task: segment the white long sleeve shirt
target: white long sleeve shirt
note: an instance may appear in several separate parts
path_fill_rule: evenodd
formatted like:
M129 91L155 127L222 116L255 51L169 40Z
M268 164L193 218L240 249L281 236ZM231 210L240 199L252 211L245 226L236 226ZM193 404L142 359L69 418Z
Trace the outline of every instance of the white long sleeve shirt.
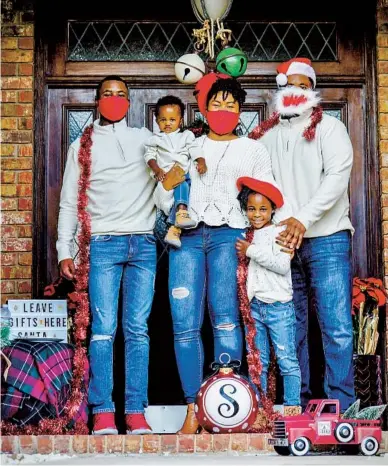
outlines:
M100 127L98 119L93 123L94 127L92 138L93 143L91 153L92 164L91 168L90 187L87 191L88 199L87 209L91 216L91 235L101 234L120 235L146 233L152 233L155 223L156 211L153 195L155 184L154 180L149 176L144 159L144 143L152 133L145 128L129 128L124 119L118 123ZM60 207L58 223L58 239L56 244L59 262L64 259L72 257L73 242L77 228L77 206L78 184L80 169L78 161L78 153L81 139L77 139L69 148L60 199Z
M230 141L216 141L202 135L198 140L200 145L203 149L208 170L204 175L200 175L194 167L190 168L191 185L189 203L190 216L198 223L202 221L210 226L218 226L226 224L233 228L246 228L249 224L245 213L241 209L237 197L239 193L236 184L237 178L245 176L276 184L273 177L270 157L264 145L260 142L244 137L237 138ZM158 183L154 193L155 204L168 215L173 204L173 192L164 190L162 183ZM273 221L277 222L290 216L291 211L286 202L283 207L277 211Z
M168 172L176 162L184 169L186 173L188 172L191 160L195 161L197 159L204 156L203 151L193 133L189 130L181 131L177 130L172 133L164 133L162 132L153 134L146 143L146 150L144 156L146 163L153 159L157 162L158 166Z
M281 252L281 248L275 241L277 236L286 226L280 227L271 225L254 231L254 237L252 243L247 249L247 255L250 259L248 268L247 289L248 298L250 302L255 296L259 300L266 303L281 302L283 303L291 301L293 294L292 287L291 268L290 264L291 258L289 254Z
M317 237L330 235L343 230L354 232L349 216L349 206L348 187L353 161L353 151L351 142L345 126L337 118L324 114L321 122L317 125L315 139L308 142L303 136L303 131L309 126L311 111L300 116L289 119L280 119L280 123L265 134L260 140L266 147L271 157L273 174L281 190L292 206L293 216L301 222L307 229L305 237Z

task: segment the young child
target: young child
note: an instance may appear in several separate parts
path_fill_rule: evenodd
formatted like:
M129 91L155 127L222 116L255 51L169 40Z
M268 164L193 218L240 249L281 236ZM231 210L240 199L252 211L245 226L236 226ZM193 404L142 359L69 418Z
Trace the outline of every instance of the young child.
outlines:
M253 243L237 238L236 247L238 256L242 258L249 257L248 275L246 287L252 315L254 319L257 333L255 342L260 354L262 366L261 384L265 394L267 387L267 377L270 355L270 339L272 342L280 371L283 378L285 414L292 414L300 411L301 374L296 354L295 336L296 322L292 298L293 294L291 277L290 254L281 251L281 247L276 242L276 237L284 227L277 227L272 221L276 208L280 208L284 203L282 193L272 184L247 177L237 179L237 185L239 192L238 199L242 208L246 213L253 232Z
M182 167L185 173L185 180L174 189L174 205L170 213L168 220L170 227L164 239L169 244L177 248L181 246L180 236L182 228L190 228L196 225L195 221L191 219L188 210L190 179L188 173L191 161L195 161L198 174L204 174L207 169L202 149L197 143L194 135L190 130L181 131L184 114L184 105L178 97L167 95L157 101L155 112L157 123L161 132L153 135L146 144L145 160L159 182L163 181L168 171L177 163Z

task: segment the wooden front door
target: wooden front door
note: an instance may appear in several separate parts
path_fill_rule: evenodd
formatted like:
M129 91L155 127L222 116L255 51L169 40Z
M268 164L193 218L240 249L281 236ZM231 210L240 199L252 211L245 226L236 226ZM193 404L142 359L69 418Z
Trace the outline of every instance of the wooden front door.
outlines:
M48 226L46 234L47 247L47 283L53 281L58 275L57 259L55 246L61 185L68 147L98 115L94 103L95 93L94 89L81 89L51 88L48 92L48 141L46 154L48 175ZM159 213L155 231L158 241L158 262L155 297L149 325L151 342L149 391L151 404L175 404L183 401L183 396L177 371L173 346L172 326L168 295L168 252L162 240L165 232L163 217ZM351 217L356 230L353 241L353 262L355 274L363 274L367 269L366 254L362 253L366 248L367 239L365 233L368 224L365 203L367 187L364 159L365 148L364 131L364 120L361 116L362 93L360 88L321 88L324 110L344 122L348 128L354 149L354 166L350 183ZM173 87L164 89L138 87L129 91L131 105L127 118L132 126L140 127L145 126L152 130L156 130L154 119L155 102L164 95L171 94L179 96L186 105L185 124L191 124L198 116L198 110L193 94L193 89L178 89ZM246 103L241 116L240 127L245 135L272 112L271 99L274 90L249 88ZM212 346L211 327L207 320L203 329L207 360L206 369L211 362ZM120 351L116 351L116 365L122 364ZM168 380L168 384L161 384L160 380ZM315 372L322 373L322 366ZM319 367L324 362L320 359Z
M189 33L198 26L188 1L173 0L167 9L161 2L151 10L145 2L139 4L139 15L135 18L131 2L120 4L120 10L98 8L94 2L66 0L66 8L58 8L56 1L37 5L35 29L35 170L34 175L35 197L33 297L41 297L45 286L58 276L55 245L60 191L68 146L97 115L94 105L95 86L107 74L117 74L128 80L131 104L128 119L132 126L153 128L153 109L158 98L170 93L181 97L186 105L185 124L191 123L198 113L192 89L178 83L174 75L173 62L182 54L193 50ZM318 87L322 94L324 110L341 119L347 127L354 147L354 163L349 190L351 202L351 219L356 231L353 240L353 274L365 277L372 276L381 277L381 254L378 158L376 147L375 37L374 2L364 2L363 8L353 12L352 23L338 11L336 3L331 0L324 10L317 4L306 9L305 5L273 6L253 3L248 7L240 0L235 0L225 23L232 28L235 45L249 53L248 70L241 80L248 94L242 118L242 132L248 132L271 113L271 96L275 89L275 68L279 62L295 56L306 56L312 58L318 77ZM158 264L155 299L149 324L151 346L149 395L151 404L179 404L183 397L174 357L172 328L167 289L168 257L162 241L158 241ZM206 320L203 328L207 368L212 356L210 327ZM322 368L319 363L312 366L313 385L321 385ZM159 216L155 232L162 239L164 225ZM384 338L378 351L384 357ZM116 363L121 365L120 354L118 350ZM381 319L381 336L386 323Z
M95 94L93 89L54 89L48 90L48 106L49 110L47 124L48 143L46 151L48 175L48 227L46 232L47 250L47 269L46 282L52 282L58 275L57 259L55 245L57 233L57 222L61 184L69 146L82 132L85 127L98 117L94 102ZM367 248L367 237L365 233L368 229L366 195L369 189L366 185L367 175L364 157L366 141L364 135L366 131L362 111L362 90L358 88L326 88L320 89L323 100L324 111L344 122L347 127L353 144L354 154L354 163L349 190L351 202L351 218L356 231L353 240L353 263L354 275L363 276L368 271L367 255L363 253ZM131 126L138 127L146 126L151 130L157 130L154 119L154 110L156 102L160 97L170 94L180 97L186 106L185 117L185 124L190 124L200 115L193 94L193 89L178 89L174 88L156 89L145 88L130 89L129 95L131 103L127 118ZM273 111L271 103L272 90L249 88L247 98L241 118L240 127L245 135Z

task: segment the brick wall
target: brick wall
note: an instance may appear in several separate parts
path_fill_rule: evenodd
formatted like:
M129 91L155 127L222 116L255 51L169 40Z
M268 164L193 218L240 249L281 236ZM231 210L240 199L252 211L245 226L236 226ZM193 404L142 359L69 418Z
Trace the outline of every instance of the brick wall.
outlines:
M382 199L382 215L383 221L382 225L384 266L385 286L388 290L388 0L383 0L378 4L377 17L378 32L377 39L377 62L378 84L378 97L379 145L380 167L380 172ZM388 341L388 317L386 323L386 341ZM388 362L388 344L386 347L386 359Z
M1 440L1 452L14 459L17 454L63 454L92 457L97 454L110 454L121 455L148 454L165 456L177 454L181 456L189 454L201 455L207 458L214 454L222 454L231 456L246 455L251 458L262 453L274 453L273 447L268 445L269 434L216 434L203 433L196 435L177 435L173 434L157 435L117 435L103 436L63 435L53 436L49 435L35 436L24 435L20 436L3 436ZM388 432L383 432L379 454L388 453ZM312 448L314 452L326 453L331 451L331 445L321 445ZM277 456L273 456L274 464L280 464L275 460ZM256 462L260 465L260 460L257 456ZM210 462L204 461L204 465Z
M14 17L2 22L1 33L1 47L2 51L1 62L1 197L2 219L1 270L2 280L1 284L2 304L10 297L29 298L31 293L32 237L32 189L33 177L32 168L33 146L33 53L34 44L32 16L31 12L15 12Z

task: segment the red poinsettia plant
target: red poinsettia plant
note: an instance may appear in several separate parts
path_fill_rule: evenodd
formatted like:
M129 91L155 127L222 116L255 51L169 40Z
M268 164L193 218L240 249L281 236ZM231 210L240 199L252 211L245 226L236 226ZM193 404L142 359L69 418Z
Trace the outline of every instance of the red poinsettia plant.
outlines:
M382 280L373 277L362 279L356 276L353 280L352 305L353 330L354 340L354 350L356 354L366 354L371 355L375 354L379 337L378 327L379 317L379 309L386 304L387 296Z

